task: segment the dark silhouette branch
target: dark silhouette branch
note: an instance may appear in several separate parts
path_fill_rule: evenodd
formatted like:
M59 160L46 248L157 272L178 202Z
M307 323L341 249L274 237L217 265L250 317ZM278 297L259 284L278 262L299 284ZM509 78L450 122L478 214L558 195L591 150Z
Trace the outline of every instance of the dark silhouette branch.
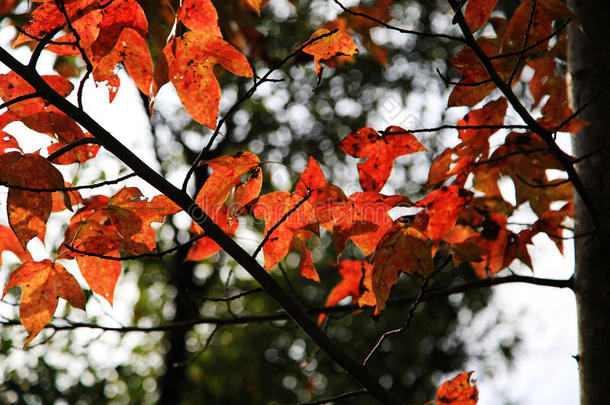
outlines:
M79 108L83 111L83 104L82 97L85 83L91 74L93 70L93 65L81 44L81 38L79 33L74 27L66 10L64 4L64 0L55 0L56 5L66 20L67 26L74 36L75 41L74 45L78 50L86 66L86 71L83 77L80 81L79 86L77 90L77 100Z
M457 41L460 42L465 42L464 38L447 34L443 34L423 32L413 30L405 29L398 27L394 26L376 18L364 13L352 10L346 7L338 0L333 1L345 12L349 14L363 18L374 22L390 30L393 30L405 34L415 35L423 37L434 38L439 38Z
M64 245L69 251L80 254L99 258L107 260L119 261L123 261L134 260L145 258L162 257L175 252L182 248L183 248L206 236L204 232L201 234L196 236L184 243L163 251L154 253L147 253L135 255L129 255L120 257L116 257L99 254L87 251L80 250L72 246L65 244Z
M0 105L0 109L7 108L12 105L17 103L23 101L30 99L37 98L39 97L37 93L32 93L30 94L22 95L14 98L14 99L5 102L1 104Z
M452 81L443 75L440 70L436 68L437 73L445 83L445 84L464 87L475 87L483 85L491 82L491 79L486 79L481 81L469 83L458 82Z
M141 332L167 331L176 328L188 327L200 324L208 324L225 326L286 320L291 320L290 316L284 311L279 311L274 313L255 315L246 315L233 318L203 317L148 327L132 326L121 326L117 327L107 326L91 323L71 322L67 325L59 325L52 323L47 324L45 328L57 330L70 330L82 328L95 329L122 333ZM520 283L557 288L565 288L574 289L573 279L551 279L517 275L475 280L453 286L430 289L422 294L420 302L466 292L474 289L487 288L503 284ZM307 314L314 316L323 313L327 314L348 313L356 311L369 311L368 307L361 308L356 303L308 309ZM416 296L390 298L386 304L387 307L409 305L416 301ZM6 319L0 323L6 325L21 325L18 320Z
M570 182L570 179L564 179L548 183L532 183L528 181L518 174L515 176L523 183L529 187L534 188L550 188L559 186Z
M102 145L101 141L93 137L85 137L78 139L67 144L59 149L48 156L48 160L52 161L73 149L79 146L87 144L95 144Z

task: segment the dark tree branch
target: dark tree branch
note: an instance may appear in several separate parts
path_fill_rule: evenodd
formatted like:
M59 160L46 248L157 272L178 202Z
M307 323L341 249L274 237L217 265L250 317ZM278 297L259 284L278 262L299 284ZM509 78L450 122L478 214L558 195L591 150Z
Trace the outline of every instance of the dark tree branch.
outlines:
M495 162L503 160L513 156L520 155L527 155L532 153L543 152L547 151L547 148L535 148L527 150L523 150L507 153L507 154L483 160L480 160L472 164L476 166L487 164L495 163Z
M465 83L452 81L443 75L437 67L436 69L437 73L445 83L445 84L464 87L475 87L483 85L491 82L491 79L486 79L481 81L470 83Z
M57 330L70 330L84 328L123 333L165 331L202 324L208 324L224 326L285 320L291 320L290 316L284 311L279 311L274 313L255 315L246 315L233 318L203 317L164 324L150 327L130 326L121 326L117 327L107 326L91 323L71 322L67 325L47 324L45 328ZM572 279L550 279L516 275L476 280L452 286L433 289L424 292L421 297L420 302L466 292L474 289L487 288L503 284L520 283L557 288L565 288L574 289ZM347 304L327 307L315 308L307 310L308 314L314 316L323 313L327 314L344 313L365 310L367 308L361 308L356 304ZM398 297L388 300L386 307L392 307L415 303L418 297ZM0 323L6 325L21 325L18 320L6 319Z
M455 125L445 124L440 126L427 128L415 129L407 129L403 131L391 131L389 132L384 130L380 131L376 131L382 134L397 134L414 133L418 133L433 132L445 129L452 129L461 130L472 129L477 130L490 129L494 129L498 130L503 129L529 129L529 126L525 125L459 125Z
M523 54L535 48L541 44L556 36L560 32L567 27L567 25L572 21L569 19L564 22L558 26L558 28L548 35L526 47L518 51L511 52L500 54L493 56L488 57L491 60L495 60Z
M377 342L367 355L363 361L364 367L381 346L386 339L392 335L401 333L409 328L412 319L417 308L422 301L423 295L428 284L430 280L429 276L423 282L418 295L415 299L410 306L406 320L404 324L399 328L392 330L384 332Z
M526 29L525 34L524 42L521 50L518 55L518 59L516 63L513 68L507 83L508 86L511 87L513 81L517 72L518 72L520 66L523 61L526 52L525 50L528 46L529 37L533 22L535 17L536 5L536 0L531 0L532 6Z
M289 216L293 214L296 210L310 198L312 190L309 188L307 194L297 203L281 217L279 221L277 222L268 230L260 244L257 247L252 255L254 259L262 249L265 244L269 239L271 235L281 224L287 220Z

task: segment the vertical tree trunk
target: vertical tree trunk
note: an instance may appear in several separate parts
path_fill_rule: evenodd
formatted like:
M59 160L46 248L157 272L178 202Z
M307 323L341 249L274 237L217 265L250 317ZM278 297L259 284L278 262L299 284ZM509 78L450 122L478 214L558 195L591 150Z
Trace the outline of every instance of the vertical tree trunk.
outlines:
M579 358L581 405L596 405L608 402L608 395L610 388L610 275L609 246L604 246L596 234L575 238L575 280L579 329ZM568 47L568 64L571 81L570 89L572 104L575 109L584 105L597 93L610 83L610 3L605 0L568 0L568 4L580 20L584 34L574 24L570 27ZM610 230L610 133L609 129L610 111L610 88L606 88L581 114L580 118L589 121L591 125L573 137L573 154L577 157L592 155L577 164L577 170L584 182L594 203L606 233ZM575 198L575 234L583 234L593 229L589 214L580 200Z

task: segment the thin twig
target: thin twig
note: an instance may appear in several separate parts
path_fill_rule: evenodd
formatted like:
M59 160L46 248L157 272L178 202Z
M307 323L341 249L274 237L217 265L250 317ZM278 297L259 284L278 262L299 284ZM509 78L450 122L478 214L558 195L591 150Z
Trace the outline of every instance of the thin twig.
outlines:
M445 77L437 67L436 70L437 73L445 83L446 84L457 86L466 87L475 87L483 85L491 82L491 79L486 79L481 81L469 83L459 82L452 81Z
M409 328L412 319L417 308L422 301L423 295L428 284L430 280L430 277L427 277L422 284L418 295L411 305L409 309L407 317L405 323L399 328L392 330L384 332L377 342L365 358L362 364L366 366L368 362L380 347L387 338L392 335L401 333Z
M207 337L203 346L201 350L200 350L192 356L181 362L176 362L171 365L173 368L182 367L191 364L205 352L208 348L216 332L220 329L219 326L215 326L211 333Z
M102 145L102 142L96 138L92 137L83 137L69 143L65 145L48 156L47 158L49 161L53 161L62 155L79 146L86 144L93 144Z
M526 28L524 42L521 51L518 55L518 59L512 70L512 71L506 84L510 87L519 68L519 67L523 60L528 44L530 32L535 16L536 4L536 0L530 0L532 3L532 10L531 10L527 26Z
M548 35L533 43L527 47L520 50L506 53L504 53L489 57L490 60L495 60L519 55L529 51L535 48L541 44L545 42L554 37L568 25L572 21L569 19L564 22L558 26L558 28Z
M39 96L36 92L16 97L13 99L8 101L1 104L0 105L0 109L7 108L12 105L22 101L28 100L29 99L38 98Z
M62 192L75 191L85 189L93 189L109 185L113 185L137 175L134 173L130 173L128 174L112 180L103 181L98 183L87 185L68 187L46 188L39 188L23 186L13 185L7 183L3 181L0 181L0 186L4 186L8 188L21 190L25 191L42 192Z
M447 34L442 34L423 32L413 30L405 29L391 25L383 21L369 15L365 13L355 11L350 9L346 7L340 2L337 0L333 1L345 12L349 14L363 18L374 22L388 29L396 31L405 34L417 35L418 36L436 38L441 38L461 42L465 42L464 38L451 35Z
M51 322L44 327L59 330L71 330L81 328L95 329L123 333L164 331L201 324L232 325L267 322L292 319L284 310L273 313L256 315L247 315L234 318L201 317L195 319L183 320L150 327L136 326L115 327L89 323L72 322L68 325L58 325ZM520 283L557 288L573 288L573 279L550 279L516 275L475 280L453 286L427 290L422 296L420 300L422 302L437 298L463 293L475 289L492 287L497 285L513 283ZM346 304L305 310L309 315L313 315L351 312L364 310L356 304ZM386 307L393 307L413 303L418 297L398 297L388 300ZM21 324L19 320L10 320L0 321L0 324L9 326Z
M190 294L194 296L198 299L203 302L224 302L236 300L245 296L256 293L263 292L265 291L261 288L254 288L247 290L228 297L207 297L199 294L192 291L189 291Z
M303 204L310 198L312 192L310 188L304 197L282 216L278 222L277 222L268 230L260 244L257 247L252 255L253 258L255 258L269 239L272 233L284 222L288 219L288 217L292 214Z
M522 182L529 187L534 188L548 188L557 187L564 184L568 183L572 180L568 179L564 179L550 183L532 183L528 181L518 174L516 174L516 177Z
M358 390L347 392L330 397L325 398L312 402L303 403L289 404L290 405L321 405L336 401L345 399L366 394L368 394L367 390L364 388Z
M64 16L66 20L68 27L73 34L75 39L74 45L78 50L86 66L86 71L84 75L79 84L77 92L77 100L79 109L83 110L83 104L82 97L85 83L88 78L91 74L93 70L93 65L81 44L81 39L80 35L75 28L74 28L67 12L64 5L64 0L55 0L57 6L60 11Z
M129 255L118 257L110 256L81 250L67 244L64 244L65 247L72 252L93 257L95 257L107 260L118 261L136 260L138 259L156 257L162 257L169 254L173 253L180 249L185 247L206 236L205 233L202 233L181 244L160 252L152 253L146 253L135 255Z

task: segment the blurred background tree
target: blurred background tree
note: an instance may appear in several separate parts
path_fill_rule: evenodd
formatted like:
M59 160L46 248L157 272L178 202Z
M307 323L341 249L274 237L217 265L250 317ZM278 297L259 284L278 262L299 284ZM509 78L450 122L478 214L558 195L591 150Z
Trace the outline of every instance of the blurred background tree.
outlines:
M25 351L17 348L22 339L14 327L2 328L0 400L5 403L50 404L144 403L191 404L296 403L354 390L354 381L322 354L290 321L280 320L231 325L190 324L190 320L205 317L221 319L275 313L277 306L222 252L200 263L185 262L186 249L158 260L142 260L124 263L117 300L129 295L129 324L144 327L174 324L165 331L122 333L94 330L83 337L84 329L47 332L47 338ZM263 160L266 189L291 189L311 156L319 161L328 179L352 193L358 187L354 160L335 147L352 130L368 125L380 128L395 124L411 129L441 125L447 87L436 71L448 75L448 60L458 45L445 40L394 33L345 14L332 1L271 1L262 10L261 16L245 10L240 1L215 2L225 38L248 56L259 76L302 43L321 25L348 23L361 52L356 58L342 58L334 69L326 68L318 79L309 55L302 54L273 75L275 81L262 87L230 116L213 146L210 158L249 149ZM443 375L463 368L471 354L458 326L472 318L489 302L490 292L481 290L426 302L418 310L406 335L389 339L369 363L371 373L408 402L422 404L434 397L434 390ZM204 145L210 140L212 131L191 120L178 102L160 102L150 123L152 150L164 175L181 178ZM383 331L401 326L409 304L392 306L376 319L368 309L357 314L335 313L324 322L330 336L357 358L363 358ZM308 280L297 274L298 256L292 253L273 274L307 307L323 307L330 288L341 280L334 265L339 258L329 239L322 236L310 243L322 284ZM361 10L397 26L428 32L443 32L452 28L445 1L361 1ZM430 159L455 134L440 132L417 134L430 153L398 159L384 194L400 193L416 199L423 191ZM171 1L139 1L149 16L153 57L157 56L174 21ZM189 239L189 223L178 219L159 228L160 246L169 247ZM238 85L221 75L222 94L221 115L248 90L249 82ZM3 32L26 22L28 6L24 1L14 9L8 5L2 24ZM54 67L77 80L84 67L70 57L57 57ZM459 272L446 269L434 279L441 286L474 276L464 269ZM255 245L263 230L262 224L250 221L249 231L237 233L244 243ZM392 296L416 296L420 285L404 277ZM510 362L518 334L493 349L500 358ZM209 173L206 165L196 169L195 189L201 186ZM349 245L341 258L361 258L357 248ZM349 403L368 404L375 401L365 396L352 397ZM17 310L4 303L3 317ZM145 113L150 100L143 96L141 106ZM226 301L219 299L245 293L243 297ZM7 296L6 302L16 302L16 297ZM108 316L88 319L94 323Z

